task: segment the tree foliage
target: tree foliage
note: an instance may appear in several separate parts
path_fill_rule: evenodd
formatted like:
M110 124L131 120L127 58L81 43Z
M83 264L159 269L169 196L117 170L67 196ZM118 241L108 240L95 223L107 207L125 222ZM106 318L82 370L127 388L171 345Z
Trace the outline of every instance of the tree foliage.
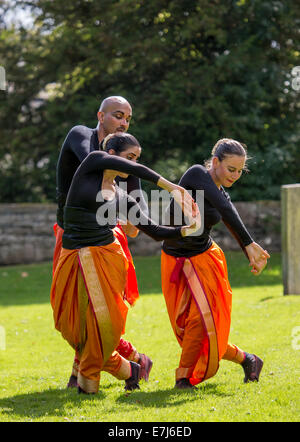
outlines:
M295 1L231 0L172 0L63 0L17 1L15 8L29 8L34 18L32 25L26 27L7 21L12 2L1 2L3 20L0 25L0 64L6 68L7 92L0 91L1 140L0 151L0 201L5 202L55 200L55 167L60 147L69 129L77 123L95 127L97 110L102 99L110 95L124 95L133 106L133 119L130 130L143 145L142 161L173 180L180 178L183 168L207 159L214 144L219 138L231 137L246 143L251 159L248 165L250 172L230 193L238 200L279 199L280 185L300 181L299 162L299 93L291 87L291 71L299 59L299 41L300 5Z

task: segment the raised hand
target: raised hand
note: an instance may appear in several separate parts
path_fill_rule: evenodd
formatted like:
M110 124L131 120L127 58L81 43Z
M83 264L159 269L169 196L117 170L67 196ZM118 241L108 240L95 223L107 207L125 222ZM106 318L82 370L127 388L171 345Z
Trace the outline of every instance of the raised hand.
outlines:
M176 203L180 206L182 210L184 215L188 218L189 222L192 223L194 222L194 218L198 215L199 210L197 205L188 191L182 187L177 185L174 190L171 191L171 195L172 195Z
M194 218L197 216L197 212L199 211L198 207L194 201L192 197L188 191L182 187L171 182L162 177L157 182L158 186L170 192L176 202L182 209L184 215L188 217L190 223L194 222Z
M255 265L248 264L250 265L248 266L252 266L251 272L256 276L257 276L263 271L267 264L267 258L263 258L262 256L262 258L257 261L256 261Z
M188 236L195 235L199 234L199 230L201 227L202 220L201 219L201 215L197 205L194 202L195 206L196 216L191 218L190 225L184 226L181 227L181 234L183 237Z
M125 234L130 237L134 238L138 235L139 231L137 228L128 221L126 223L122 222L119 221Z

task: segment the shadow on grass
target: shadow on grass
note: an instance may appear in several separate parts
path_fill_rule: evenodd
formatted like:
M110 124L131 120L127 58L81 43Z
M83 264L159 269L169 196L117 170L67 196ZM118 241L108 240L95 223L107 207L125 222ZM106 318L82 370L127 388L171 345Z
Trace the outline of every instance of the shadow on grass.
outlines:
M68 410L70 406L81 407L83 401L93 401L95 407L97 401L102 401L107 395L102 389L95 395L79 395L76 389L72 390L51 389L40 392L27 393L0 399L0 410L7 416L16 416L24 420L56 417L63 421L69 413L65 408L65 404L68 403ZM194 401L205 400L209 394L218 397L226 397L234 395L225 393L217 383L209 383L196 388L195 390L177 390L173 388L149 392L135 391L127 394L123 393L117 398L116 403L120 405L139 406L152 408L154 407L165 408L174 407Z
M67 413L64 407L66 403L78 406L84 401L93 400L102 400L107 396L101 391L96 395L82 395L77 393L77 389L72 390L68 389L63 390L59 389L50 389L40 392L27 393L0 399L0 410L8 415L16 415L21 418L28 419L45 418L53 416L57 416L63 420Z
M275 298L274 296L267 296L269 297L265 297L261 299L260 298L260 302L265 302Z
M188 402L189 403L194 401L205 400L210 395L218 397L226 397L234 395L223 391L221 385L212 382L198 386L194 389L180 390L172 388L150 392L135 391L126 395L120 396L116 401L121 404L126 404L134 406L138 405L142 407L147 407L154 408L152 407L166 408L178 406Z

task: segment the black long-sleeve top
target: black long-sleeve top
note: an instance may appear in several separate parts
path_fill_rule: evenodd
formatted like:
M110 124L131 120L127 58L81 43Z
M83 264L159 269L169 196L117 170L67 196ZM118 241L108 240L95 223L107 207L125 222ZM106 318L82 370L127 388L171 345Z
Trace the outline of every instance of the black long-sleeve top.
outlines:
M57 202L58 206L57 211L57 222L59 226L63 228L64 220L64 208L68 192L74 175L81 162L86 158L89 153L99 150L99 142L96 128L92 129L82 125L78 125L73 127L68 133L61 149L57 164L56 173L56 180ZM126 180L116 177L116 182L122 181L126 181L128 193L135 191L136 199L144 212L148 213L148 207L142 193L140 178L130 175Z
M86 157L76 171L71 184L64 209L64 222L63 247L67 249L75 249L90 246L100 246L110 244L115 240L112 229L120 216L125 216L141 230L154 239L160 241L169 238L181 238L181 227L172 227L160 226L153 222L140 208L136 201L123 191L117 190L116 197L109 201L104 200L101 191L104 169L123 172L157 184L160 175L145 166L102 151L93 151ZM135 218L139 223L134 223L129 216L133 206ZM124 208L120 215L120 207ZM124 205L124 197L126 200Z
M243 248L253 242L253 240L243 223L236 209L232 203L228 194L223 188L219 189L212 179L207 169L200 165L195 165L188 169L179 181L179 185L192 192L192 196L196 201L196 190L204 190L204 220L202 220L204 227L202 234L195 236L165 240L163 244L163 250L168 254L177 257L191 257L204 252L212 245L211 228L222 220ZM169 207L171 224L174 224L174 201L172 201Z

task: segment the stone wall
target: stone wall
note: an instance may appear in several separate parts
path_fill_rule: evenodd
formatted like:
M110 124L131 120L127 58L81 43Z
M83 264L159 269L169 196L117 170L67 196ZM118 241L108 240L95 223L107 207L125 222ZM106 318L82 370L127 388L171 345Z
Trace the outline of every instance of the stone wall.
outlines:
M53 227L56 217L56 206L53 204L0 204L0 265L17 264L38 262L51 260L55 243L53 231Z
M47 261L52 259L54 244L53 225L55 221L56 206L52 204L0 204L0 265L7 265ZM280 251L281 245L280 225L281 221L281 210L279 201L264 201L249 203L243 202L235 204L248 229L256 241L271 252ZM142 256L159 254L161 243L153 240L146 235L140 232L137 238L128 240L133 256ZM213 239L225 250L239 250L239 246L221 222L213 232Z

